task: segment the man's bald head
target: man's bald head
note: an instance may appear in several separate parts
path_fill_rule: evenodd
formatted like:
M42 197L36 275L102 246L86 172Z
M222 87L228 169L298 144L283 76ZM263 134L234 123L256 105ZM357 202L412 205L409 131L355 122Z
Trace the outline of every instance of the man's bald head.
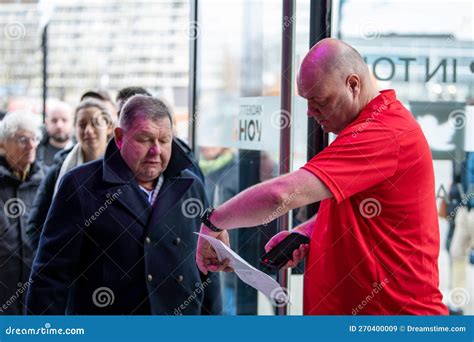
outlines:
M337 39L328 38L321 41L310 50L302 61L298 76L298 90L300 95L309 101L308 115L314 117L322 125L324 129L338 134L346 125L352 121L373 96L376 92L370 78L368 69L361 55L351 46Z
M302 62L298 76L298 83L303 86L300 94L305 98L304 94L310 92L313 88L318 86L318 82L344 80L349 75L353 73L357 74L362 78L369 78L369 74L368 69L361 55L352 47L343 41L331 38L326 38L314 45L306 55Z

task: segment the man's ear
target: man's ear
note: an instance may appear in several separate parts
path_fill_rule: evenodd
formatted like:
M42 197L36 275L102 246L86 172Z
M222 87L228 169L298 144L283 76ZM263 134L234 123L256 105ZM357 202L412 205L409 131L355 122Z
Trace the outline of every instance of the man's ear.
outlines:
M115 143L118 149L121 149L123 142L123 129L120 127L116 127L114 130Z
M347 86L348 84L349 89L352 93L354 97L358 96L360 94L361 86L361 82L360 77L356 74L351 74L347 77L346 82Z

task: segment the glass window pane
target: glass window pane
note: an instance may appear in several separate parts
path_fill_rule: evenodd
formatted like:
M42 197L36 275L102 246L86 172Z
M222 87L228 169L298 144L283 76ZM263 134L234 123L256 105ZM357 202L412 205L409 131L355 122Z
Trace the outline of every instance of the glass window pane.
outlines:
M199 160L206 177L206 185L210 202L217 206L244 189L257 183L277 176L279 167L279 121L275 113L279 110L280 100L281 40L281 1L240 1L235 0L229 1L204 0L199 2L201 36L198 67L200 71L198 108L197 142L200 152ZM272 314L273 310L269 302L262 298L256 291L237 280L234 274L225 274L224 279L225 314L255 314L259 313ZM264 252L263 246L276 231L276 221L265 227L261 226L256 229L231 230L231 246L252 265L259 267L258 259Z

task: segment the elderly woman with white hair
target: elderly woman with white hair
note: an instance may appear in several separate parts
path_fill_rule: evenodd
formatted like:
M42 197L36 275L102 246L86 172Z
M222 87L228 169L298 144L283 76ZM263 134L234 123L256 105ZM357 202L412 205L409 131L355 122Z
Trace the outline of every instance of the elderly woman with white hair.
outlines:
M24 302L32 261L32 251L25 239L26 222L31 205L38 187L44 175L44 168L42 164L36 161L36 150L41 137L41 129L42 123L40 117L30 112L13 112L7 114L0 124L0 143L4 154L0 158L0 293L0 314L23 314L25 309Z

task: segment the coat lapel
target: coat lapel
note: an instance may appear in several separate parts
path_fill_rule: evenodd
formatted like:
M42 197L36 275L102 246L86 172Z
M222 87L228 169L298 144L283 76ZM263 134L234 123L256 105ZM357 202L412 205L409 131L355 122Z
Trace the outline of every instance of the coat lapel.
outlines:
M164 173L165 180L156 200L153 211L147 200L138 186L131 171L122 158L113 138L108 144L106 152L104 156L103 181L114 184L116 190L121 189L123 193L116 199L120 204L135 217L139 220L142 225L146 226L150 218L152 222L156 222L161 218L179 202L181 198L188 190L191 186L194 180L191 178L182 177L180 173L192 164L192 162L178 144L173 140L171 159Z
M176 204L181 203L180 200L183 196L188 190L191 186L195 179L190 178L178 177L172 178L165 178L162 188L159 193L153 207L153 211L150 219L150 223L157 222L173 208Z
M133 174L120 155L120 153L115 144L114 138L109 143L104 157L103 180L108 183L113 184L109 191L111 193L121 190L121 194L116 201L144 226L146 226L151 211L151 207L134 179Z
M144 226L146 226L151 212L151 207L146 198L142 192L137 185L132 182L128 184L120 187L121 191L121 195L117 198L117 202L125 209Z
M164 173L165 179L164 183L154 204L153 212L149 222L157 222L165 215L176 205L191 186L194 180L194 179L187 177L182 177L181 172L193 164L191 161L183 150L175 140L172 141L172 153L170 161L167 168Z

